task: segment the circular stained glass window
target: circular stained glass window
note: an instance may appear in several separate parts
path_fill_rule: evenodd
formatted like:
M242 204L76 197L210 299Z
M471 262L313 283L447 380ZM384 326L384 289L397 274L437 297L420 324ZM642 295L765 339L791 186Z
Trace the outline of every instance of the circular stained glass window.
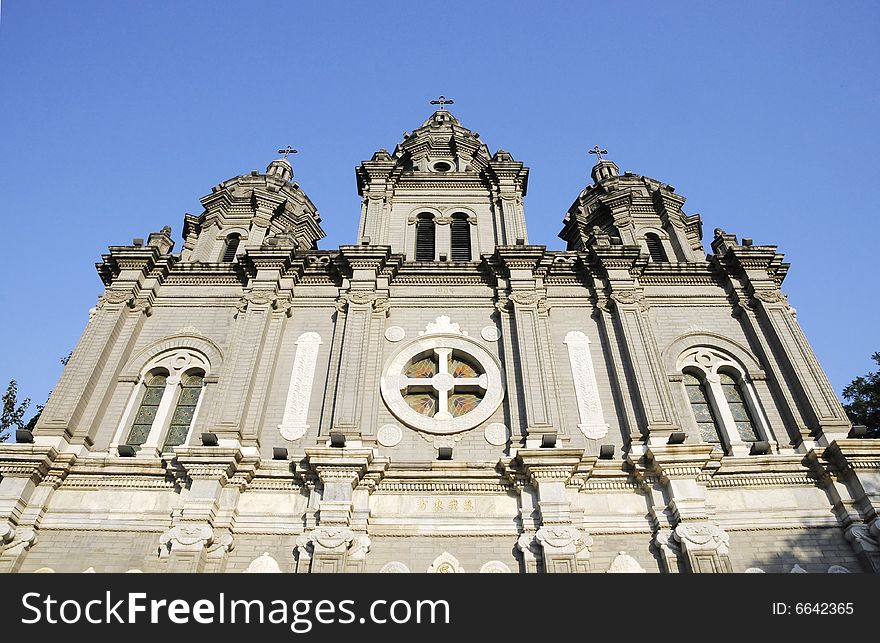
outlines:
M480 345L463 336L453 337L434 336L424 337L402 348L387 366L381 382L382 396L395 416L408 425L434 433L452 433L472 428L489 418L499 405L503 397L500 369L495 358Z

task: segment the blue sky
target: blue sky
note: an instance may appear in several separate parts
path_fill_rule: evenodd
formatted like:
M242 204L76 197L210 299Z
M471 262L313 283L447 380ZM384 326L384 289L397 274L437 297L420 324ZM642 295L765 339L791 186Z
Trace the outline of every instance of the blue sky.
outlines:
M391 148L433 111L427 102L441 93L457 101L451 110L494 150L503 147L531 168L526 210L531 242L562 249L557 235L566 209L589 179L588 149L598 142L622 168L669 182L688 199L685 211L702 214L707 247L714 227L754 238L755 244L777 244L793 266L783 287L836 390L873 367L869 354L880 349L878 287L874 272L878 250L878 48L879 5L875 2L389 2L4 1L0 10L0 198L5 276L0 282L0 334L4 339L0 384L16 377L22 393L42 403L62 372L59 359L73 350L102 287L93 266L106 249L171 224L179 248L183 213L200 213L199 198L224 179L266 166L280 146L294 145L296 178L323 214L324 249L354 241L359 211L353 168L379 148Z

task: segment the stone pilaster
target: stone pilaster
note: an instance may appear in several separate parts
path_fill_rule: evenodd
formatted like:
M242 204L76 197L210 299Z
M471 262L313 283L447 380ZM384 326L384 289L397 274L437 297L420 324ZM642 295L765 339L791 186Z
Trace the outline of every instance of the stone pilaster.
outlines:
M638 246L611 245L609 235L596 231L588 240L588 262L597 272L597 295L600 299L599 305L606 311L613 312L615 334L623 339L626 366L634 376L638 393L645 433L649 444L664 444L671 433L679 430L679 422L676 416L668 379L664 370L657 341L654 335L648 304L638 280L633 275L643 263L644 258Z
M504 246L496 248L496 255L506 274L499 285L499 290L505 280L509 293L499 293L500 307L511 314L510 322L514 331L516 372L519 378L518 386L522 391L526 420L526 447L540 446L542 434L555 434L564 435L564 428L559 421L561 415L559 411L553 359L553 350L548 321L547 298L539 265L545 254L544 246Z
M527 531L524 516L524 531L516 543L524 556L526 571L538 571L537 559L540 555L540 568L547 573L570 573L590 571L589 557L593 539L573 523L567 488L583 456L583 449L519 449L513 466L527 479L535 494L540 523L534 533Z
M176 448L175 466L179 467L191 482L184 493L183 506L172 513L171 527L159 537L159 557L167 560L168 572L214 572L223 571L226 555L233 547L234 518L240 492L254 474L258 461L256 454L245 456L239 448L185 446Z
M360 439L374 434L376 396L366 394L367 391L376 390L379 374L383 322L388 310L388 278L380 273L390 256L390 246L342 246L342 258L350 272L347 282L341 290L337 307L339 314L337 325L344 324L338 374L335 383L334 411L331 430L346 434L349 438Z
M366 516L361 515L364 509L364 493L368 495L378 481L388 464L387 460L374 460L373 449L319 447L306 450L307 465L320 482L319 487L320 496L317 511L317 525L300 536L296 543L297 573L334 573L363 571L371 543L366 531Z
M717 229L712 245L714 265L729 278L728 286L736 303L747 312L745 318L749 325L756 325L752 332L768 345L773 354L770 364L778 363L780 368L773 366L774 374L781 378L780 384L793 415L798 414L807 425L799 424L798 429L801 434L802 450L806 452L815 444L826 446L836 439L847 437L851 425L842 406L797 321L795 313L780 288L789 267L774 246L737 245L736 237Z
M54 447L25 444L2 444L0 448L0 572L14 572L18 570L31 546L37 541L39 520L44 512L48 499L62 478L67 463L76 457L62 458L62 469L56 471L55 462L59 454Z
M663 493L654 495L655 504L652 508L652 517L656 530L654 541L661 553L667 572L676 572L682 566L691 573L728 573L733 571L729 557L729 537L720 527L711 521L711 512L706 501L707 496L705 484L699 479L713 460L713 445L696 443L676 445L650 445L645 455L645 473L654 478L661 486ZM639 472L640 464L630 461Z
M813 449L807 458L816 474L825 484L826 491L831 498L835 512L843 527L845 536L864 565L875 572L880 573L880 439L837 439L824 449Z

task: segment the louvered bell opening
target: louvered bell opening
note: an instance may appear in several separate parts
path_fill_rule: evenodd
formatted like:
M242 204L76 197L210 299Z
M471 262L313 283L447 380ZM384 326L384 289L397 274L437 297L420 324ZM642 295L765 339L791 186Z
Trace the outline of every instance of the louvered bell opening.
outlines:
M451 256L453 261L471 261L471 253L470 225L466 219L462 218L456 218L452 220L451 229Z
M647 234L645 238L651 259L655 262L667 262L668 260L664 249L662 243L657 235L653 234Z
M435 255L435 243L434 224L432 220L427 218L420 218L416 225L416 252L415 261L434 261Z
M220 262L231 262L235 260L236 254L240 241L240 237L237 235L230 235L227 239L225 248Z

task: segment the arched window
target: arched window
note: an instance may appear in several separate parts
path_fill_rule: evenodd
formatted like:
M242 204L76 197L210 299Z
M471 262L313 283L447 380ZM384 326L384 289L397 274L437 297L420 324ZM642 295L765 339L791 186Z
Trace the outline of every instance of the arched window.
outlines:
M176 406L171 418L170 426L166 435L163 451L167 451L184 443L189 432L202 390L204 377L201 372L185 373L181 377L179 394Z
M750 445L760 441L775 442L752 385L743 366L735 358L717 349L705 346L697 346L685 351L678 359L678 366L683 374L682 381L698 428L704 442L720 443L727 454L744 455L750 453Z
M138 446L142 445L147 441L159 408L166 387L167 375L163 373L149 374L145 380L144 394L125 443L131 445Z
M237 251L241 240L240 235L236 233L233 233L227 236L225 246L220 261L223 262L231 262L235 260Z
M453 261L471 261L471 249L470 224L466 214L460 213L453 214L451 225L451 257Z
M434 261L435 257L435 226L432 215L428 213L423 213L418 215L416 223L416 238L415 261Z
M172 347L160 352L144 363L140 370L141 375L129 394L129 399L109 446L111 453L116 453L118 445L129 444L146 453L157 455L161 450L168 451L186 442L198 412L206 377L211 371L211 362L204 352L186 347Z
M751 443L759 440L756 427L750 410L745 401L741 388L741 384L729 374L722 372L720 376L720 384L724 393L725 399L733 417L738 433L743 442Z
M710 443L721 443L721 430L717 419L708 397L705 383L696 376L690 373L684 373L683 380L689 401L703 441Z
M662 242L657 234L653 233L646 233L645 239L652 262L669 262L664 248Z

